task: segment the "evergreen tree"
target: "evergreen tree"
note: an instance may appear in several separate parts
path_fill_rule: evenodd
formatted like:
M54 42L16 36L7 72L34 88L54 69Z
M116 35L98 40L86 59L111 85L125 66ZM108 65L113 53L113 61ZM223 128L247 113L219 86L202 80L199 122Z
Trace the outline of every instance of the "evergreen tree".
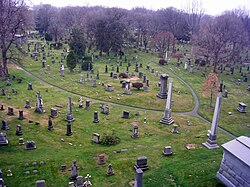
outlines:
M76 66L76 64L77 64L75 55L73 51L69 51L71 52L67 55L66 63L67 61L67 66L70 70L71 73Z

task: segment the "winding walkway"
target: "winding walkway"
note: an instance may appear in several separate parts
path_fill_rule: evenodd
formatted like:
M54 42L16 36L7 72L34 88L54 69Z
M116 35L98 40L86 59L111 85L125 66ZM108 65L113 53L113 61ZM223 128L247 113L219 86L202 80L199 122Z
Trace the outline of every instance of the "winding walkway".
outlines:
M16 64L14 65L18 66L21 69L27 74L31 76L37 80L57 89L76 96L82 97L86 99L92 99L92 100L108 104L112 104L118 106L124 107L132 109L137 109L146 111L157 112L164 112L161 110L149 109L147 108L131 106L123 104L119 104L114 102L103 100L91 97L84 96L74 92L69 91L63 88L59 87L41 79L35 75L28 71L24 68L23 67ZM206 122L211 125L211 122L199 115L198 112L199 106L200 106L198 97L197 95L191 86L181 78L172 72L171 73L189 88L193 97L194 97L195 103L195 104L194 108L190 111L186 112L173 112L173 114L190 115L198 118ZM235 138L237 137L228 131L220 127L217 128L233 138ZM160 68L164 69L167 72L169 72L166 68L162 67ZM152 62L153 63L158 65L159 67L159 64ZM149 60L145 59L146 60L148 61Z

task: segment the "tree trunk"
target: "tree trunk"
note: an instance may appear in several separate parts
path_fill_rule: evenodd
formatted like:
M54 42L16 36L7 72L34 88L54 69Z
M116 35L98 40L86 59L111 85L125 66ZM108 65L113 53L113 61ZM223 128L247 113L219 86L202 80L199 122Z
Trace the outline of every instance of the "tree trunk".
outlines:
M7 79L8 75L7 59L7 54L3 49L2 54L2 63L0 65L0 78L1 76L4 80Z

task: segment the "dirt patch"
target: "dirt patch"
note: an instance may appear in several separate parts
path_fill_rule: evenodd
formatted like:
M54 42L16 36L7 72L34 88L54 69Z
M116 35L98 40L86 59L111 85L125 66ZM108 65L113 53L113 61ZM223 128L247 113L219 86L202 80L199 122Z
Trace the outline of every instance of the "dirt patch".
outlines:
M14 64L8 64L8 68L11 69L17 69L21 70L22 69Z

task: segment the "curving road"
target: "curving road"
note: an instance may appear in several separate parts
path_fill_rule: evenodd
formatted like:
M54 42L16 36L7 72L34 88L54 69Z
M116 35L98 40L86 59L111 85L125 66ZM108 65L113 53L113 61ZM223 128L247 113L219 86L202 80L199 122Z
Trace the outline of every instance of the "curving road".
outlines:
M21 69L27 74L31 76L37 80L57 89L76 96L82 97L86 99L92 99L92 100L108 104L112 104L118 106L120 106L133 109L137 109L154 112L163 112L162 110L146 109L148 108L130 106L122 104L115 103L110 101L107 101L91 97L84 96L77 93L72 92L57 86L50 83L41 79L30 72L28 71L24 68L14 63L17 66ZM191 111L187 112L172 112L175 114L190 115L198 118L206 122L210 125L211 125L211 122L199 115L198 112L199 106L200 106L198 97L197 95L191 86L181 78L172 72L170 73L172 74L188 87L191 92L191 93L195 100L195 105L193 109ZM237 137L228 131L220 127L218 127L218 129L225 133L234 138L236 138ZM167 69L161 66L162 69L164 69L164 71L169 72ZM150 62L156 64L159 66L159 64L154 62ZM149 60L145 59L143 59L147 61Z

